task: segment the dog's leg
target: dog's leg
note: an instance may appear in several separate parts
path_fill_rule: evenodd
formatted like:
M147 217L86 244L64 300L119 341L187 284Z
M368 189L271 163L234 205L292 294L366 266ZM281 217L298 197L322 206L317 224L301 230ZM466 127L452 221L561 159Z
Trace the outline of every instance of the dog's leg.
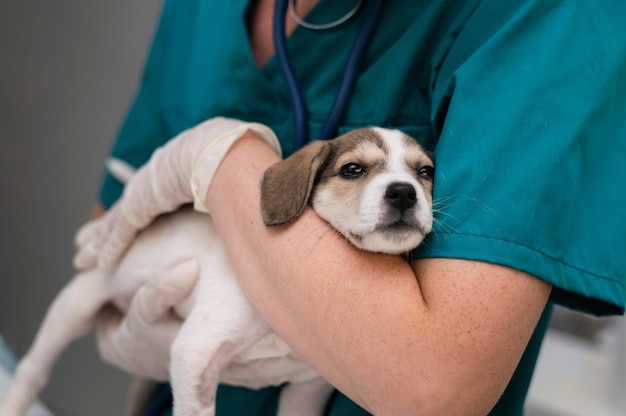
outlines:
M240 302L224 292L212 293L212 299L203 301L199 299L173 344L172 349L170 373L173 391L175 416L215 416L215 397L220 375L224 369L238 353L249 346L267 332L267 326L250 307L242 293L239 295L245 304L239 307Z
M319 377L305 382L295 383L290 383L283 388L279 401L277 416L322 416L327 402L333 391L333 387L322 378Z
M0 407L0 416L20 416L24 415L33 401L47 382L54 363L62 351L74 340L85 333L92 325L95 314L107 298L105 286L106 276L100 271L95 270L76 276L57 296L50 307L30 349L18 364L12 383L6 397Z

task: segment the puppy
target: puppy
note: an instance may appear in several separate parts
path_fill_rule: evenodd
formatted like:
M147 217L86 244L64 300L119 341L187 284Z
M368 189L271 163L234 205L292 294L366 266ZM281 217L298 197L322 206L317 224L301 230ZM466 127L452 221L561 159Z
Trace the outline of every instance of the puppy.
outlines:
M134 292L160 271L189 259L196 259L199 277L192 294L174 309L185 321L172 346L170 372L176 416L215 415L215 393L219 382L255 388L290 383L282 392L278 412L280 416L320 416L332 388L284 344L248 302L239 285L210 217L183 207L176 212L159 218L138 236L113 272L93 270L78 274L54 300L31 348L19 364L11 387L0 408L0 416L22 416L47 381L55 360L69 343L92 327L96 313L108 301L125 311ZM379 128L365 128L352 131L334 140L313 143L268 169L263 177L261 204L263 220L267 226L279 226L293 221L309 202L317 214L356 246L367 251L402 254L418 245L432 227L432 208L433 162L415 140L398 131Z

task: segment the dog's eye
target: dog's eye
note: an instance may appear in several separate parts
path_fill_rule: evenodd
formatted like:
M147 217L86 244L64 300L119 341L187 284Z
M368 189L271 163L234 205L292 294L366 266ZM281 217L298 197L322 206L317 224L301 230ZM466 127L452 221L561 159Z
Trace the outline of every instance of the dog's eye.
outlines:
M355 178L360 176L364 174L366 169L362 166L356 163L351 162L346 164L342 166L340 172L343 177L348 178Z
M427 165L418 169L418 172L419 176L429 179L431 179L434 177L434 173L435 169L433 166L429 166Z

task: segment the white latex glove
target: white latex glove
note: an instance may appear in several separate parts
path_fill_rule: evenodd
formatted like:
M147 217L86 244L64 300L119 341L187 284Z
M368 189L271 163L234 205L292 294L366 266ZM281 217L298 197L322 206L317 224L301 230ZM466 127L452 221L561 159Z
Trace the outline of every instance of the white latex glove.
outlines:
M169 374L171 347L182 326L183 320L171 310L187 297L196 285L199 274L199 265L195 260L191 259L161 271L146 284L140 287L133 297L127 311L122 312L112 306L105 307L97 316L97 345L102 359L128 373L144 378L161 381L169 381ZM257 341L254 348L239 354L224 370L220 379L228 384L257 389L270 385L280 385L287 381L297 382L310 380L318 375L311 368L299 359L283 341L271 333Z
M151 158L128 182L120 199L103 217L86 225L79 230L76 236L77 253L74 259L74 268L81 270L96 266L109 270L113 268L138 231L144 228L158 215L173 211L183 204L193 202L196 210L208 213L204 200L213 176L222 160L234 142L248 131L254 131L271 146L277 153L281 154L280 144L273 131L266 126L256 123L247 123L237 120L218 117L202 123L182 133L154 152Z
M134 375L155 380L165 381L169 379L170 348L183 323L182 319L172 313L172 308L188 296L195 285L199 274L199 266L195 260L190 260L164 270L152 280L141 287L135 294L125 315L113 307L106 307L98 316L97 342L100 354L105 361Z

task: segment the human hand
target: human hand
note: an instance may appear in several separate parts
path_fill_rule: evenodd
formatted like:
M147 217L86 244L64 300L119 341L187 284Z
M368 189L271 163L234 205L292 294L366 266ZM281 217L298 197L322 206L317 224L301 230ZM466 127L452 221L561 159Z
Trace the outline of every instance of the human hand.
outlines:
M214 174L233 143L248 131L252 131L267 142L277 153L281 153L279 142L273 132L266 126L255 123L247 123L237 120L218 117L209 120L185 131L154 152L151 158L128 182L120 199L103 217L86 225L79 230L76 236L77 253L74 258L75 269L82 270L96 266L108 270L113 268L138 231L144 228L158 215L173 211L182 205L193 201L196 209L202 212L208 212L204 200Z
M97 344L102 358L107 362L127 372L142 377L164 381L169 379L170 348L182 325L183 321L172 312L172 308L186 298L195 286L199 273L199 265L195 260L191 259L162 271L152 280L139 288L135 294L125 315L113 306L106 306L97 317Z

